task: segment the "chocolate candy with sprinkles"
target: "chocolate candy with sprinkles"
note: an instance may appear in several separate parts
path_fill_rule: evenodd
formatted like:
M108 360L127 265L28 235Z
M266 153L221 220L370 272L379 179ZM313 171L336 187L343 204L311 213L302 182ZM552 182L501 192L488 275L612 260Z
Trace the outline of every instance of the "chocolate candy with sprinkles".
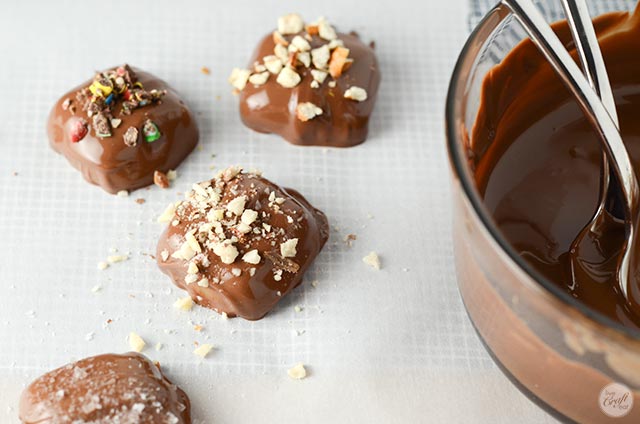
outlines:
M114 194L124 190L130 191L153 184L155 170L166 172L177 167L196 146L199 138L199 131L192 113L176 92L163 81L150 74L127 65L123 65L100 72L91 80L65 94L54 106L50 114L47 127L50 144L54 150L65 156L71 165L80 170L86 180Z

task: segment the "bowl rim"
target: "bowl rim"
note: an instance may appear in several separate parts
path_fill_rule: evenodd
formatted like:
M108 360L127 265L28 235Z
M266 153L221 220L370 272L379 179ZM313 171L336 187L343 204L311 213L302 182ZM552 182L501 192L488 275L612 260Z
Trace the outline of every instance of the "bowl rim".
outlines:
M454 68L447 93L445 116L446 128L446 140L449 159L454 176L460 183L465 196L484 228L512 262L531 279L554 297L583 315L599 324L617 331L631 338L640 340L640 330L635 329L625 326L590 307L568 294L557 285L545 277L523 259L510 244L497 227L488 211L467 171L466 155L460 151L458 142L459 136L455 115L457 102L464 96L458 96L458 89L463 86L457 82L462 74L465 61L472 48L486 41L479 39L479 35L487 29L495 15L503 15L497 22L493 30L510 15L505 6L500 3L487 12L468 37L466 42L459 55Z

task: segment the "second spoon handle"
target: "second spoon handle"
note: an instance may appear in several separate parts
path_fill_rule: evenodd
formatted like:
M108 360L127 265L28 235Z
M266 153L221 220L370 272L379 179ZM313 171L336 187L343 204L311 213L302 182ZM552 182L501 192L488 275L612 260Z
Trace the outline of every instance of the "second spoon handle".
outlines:
M587 80L599 95L604 105L615 124L619 127L619 121L614 97L605 63L596 33L591 18L586 0L562 0L562 2L569 25L572 32L577 51Z

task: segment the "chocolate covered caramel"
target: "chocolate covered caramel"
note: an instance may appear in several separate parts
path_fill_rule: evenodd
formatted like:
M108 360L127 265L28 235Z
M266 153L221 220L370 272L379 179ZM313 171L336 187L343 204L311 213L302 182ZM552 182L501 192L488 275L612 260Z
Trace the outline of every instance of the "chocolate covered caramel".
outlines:
M243 173L240 168L232 167L220 173L215 179L192 185L193 189L186 194L186 200L169 206L158 221L170 223L158 242L157 261L161 270L168 275L178 287L185 289L196 302L231 317L238 316L250 320L261 319L285 296L301 283L305 272L327 241L329 232L326 216L320 211L312 207L298 191L283 188L263 178L258 173Z
M241 117L244 124L258 132L278 134L293 144L341 147L350 147L364 142L367 136L369 119L375 104L380 78L377 60L372 47L363 43L356 34L338 33L323 17L314 23L305 24L297 14L282 16L278 21L278 29L261 40L252 57L248 69L234 69L228 82L239 92Z
M601 170L602 142L569 92L533 44L527 40L518 45L500 64L490 71L484 82L480 107L473 131L470 160L480 192L497 225L518 253L542 275L594 310L627 327L640 329L640 315L634 306L640 303L640 287L635 278L629 286L631 303L625 299L615 278L619 252L624 240L624 226L622 222L599 223L600 233L591 252L572 250L572 243L594 214L599 201ZM640 169L640 68L640 8L633 14L618 12L601 16L594 21L614 92L622 137L636 171ZM554 25L554 29L576 58L576 53L567 23L563 21ZM578 274L572 267L572 263L585 264Z
M108 354L91 357L69 364L45 374L34 381L25 389L20 400L19 417L24 424L67 424L84 423L107 424L117 423L128 424L191 424L189 399L185 393L163 376L159 368L143 355L134 352L121 355Z
M165 172L176 168L197 145L199 137L198 127L189 109L175 91L163 81L146 72L125 65L97 73L93 79L72 90L60 98L51 111L47 126L50 144L54 150L64 155L72 166L78 169L87 181L100 186L111 194L123 190L130 191L153 184L155 171Z

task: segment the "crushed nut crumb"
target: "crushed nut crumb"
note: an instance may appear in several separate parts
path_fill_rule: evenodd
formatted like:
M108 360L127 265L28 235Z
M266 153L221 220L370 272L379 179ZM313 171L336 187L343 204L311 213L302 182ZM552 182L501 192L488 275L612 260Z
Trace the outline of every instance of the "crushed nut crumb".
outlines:
M169 188L170 184L169 180L166 174L158 170L154 170L154 184L163 189Z
M213 344L203 344L196 348L193 352L194 354L202 358L206 358L213 348Z
M365 101L367 98L367 91L362 88L354 86L352 86L346 90L344 94L344 98L350 99L353 100L360 102Z
M381 262L379 257L377 253L375 252L370 252L368 255L363 258L363 262L375 269L380 271L381 267Z
M305 122L311 120L317 116L321 116L323 112L321 108L310 102L306 102L304 103L300 103L296 108L296 116L300 121Z
M307 375L307 371L302 363L299 363L287 371L288 376L293 379L298 380L304 379Z
M145 341L143 340L141 336L140 336L134 332L130 332L128 337L128 341L130 349L136 352L142 352L146 345Z

